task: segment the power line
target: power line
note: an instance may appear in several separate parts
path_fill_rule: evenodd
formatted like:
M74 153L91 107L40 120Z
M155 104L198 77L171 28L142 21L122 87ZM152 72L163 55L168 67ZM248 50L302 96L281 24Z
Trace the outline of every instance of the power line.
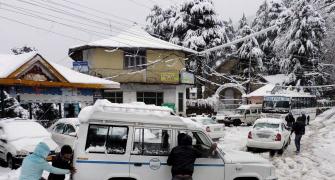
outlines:
M137 5L145 8L151 10L151 7L148 6L144 4L137 2L139 1L133 0L127 0Z
M27 26L37 29L45 31L51 33L64 37L71 39L80 41L84 42L88 42L87 41L71 36L64 34L56 32L43 28L29 24L13 19L6 17L0 15L0 18L5 19L9 21L21 24Z

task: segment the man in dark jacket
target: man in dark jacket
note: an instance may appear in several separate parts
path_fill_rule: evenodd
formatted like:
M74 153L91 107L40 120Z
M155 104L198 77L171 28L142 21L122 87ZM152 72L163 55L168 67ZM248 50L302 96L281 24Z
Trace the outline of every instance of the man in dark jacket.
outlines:
M71 170L72 172L75 171L72 165L72 160L73 152L71 147L67 145L65 145L61 148L61 152L56 156L52 159L52 166L59 168ZM50 173L48 177L48 180L63 180L65 179L65 175L59 175Z
M178 137L179 141L179 145L172 149L172 150L168 158L167 163L168 165L172 166L172 180L192 180L192 177L194 169L194 163L196 159L196 158L205 157L209 155L216 149L217 145L217 144L214 143L208 152L202 152L192 147L192 139L189 135L185 134L180 134Z
M299 117L295 123L294 123L292 128L291 135L294 131L295 135L295 139L296 153L298 154L300 151L300 142L302 137L305 133L305 122L304 122L302 117Z
M292 128L293 124L294 124L295 120L291 112L289 112L289 114L285 117L286 123L287 121L287 126L290 128Z

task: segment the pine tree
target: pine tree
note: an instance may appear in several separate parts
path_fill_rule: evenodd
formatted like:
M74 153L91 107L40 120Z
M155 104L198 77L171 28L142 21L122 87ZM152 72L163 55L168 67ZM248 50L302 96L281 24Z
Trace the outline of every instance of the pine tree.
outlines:
M233 22L230 18L229 21L223 21L225 29L225 31L229 40L232 41L235 37L236 32L235 31L234 27Z
M13 53L13 54L17 55L25 53L28 53L34 51L39 51L34 47L26 46L26 45L20 48L16 48L16 47L11 49L11 50Z
M18 101L13 97L12 97L5 91L3 91L4 95L4 106L5 104L4 112L5 110L4 116L7 117L13 117L28 118L28 111L22 107ZM1 100L0 103L2 103Z
M268 27L269 27L269 6L267 1L264 1L264 2L259 8L256 13L256 16L252 23L252 29L257 32L258 31L262 30Z
M288 84L294 84L298 82L302 85L311 84L319 84L325 81L325 77L319 72L319 66L318 62L319 60L322 41L325 36L326 29L324 20L321 16L310 3L309 0L300 0L295 4L293 5L291 11L286 16L282 16L280 21L280 37L276 41L276 49L285 49L284 53L280 50L278 55L280 58L280 54L285 54L280 64L282 71L290 74L291 80ZM312 72L316 76L309 77L305 74L306 71Z
M248 26L247 19L244 13L243 13L242 17L239 21L238 23L238 27L239 31L241 29L243 29L247 24Z
M176 14L176 7L172 6L166 9L162 9L162 8L156 5L152 8L151 13L147 16L146 20L147 24L146 27L146 31L152 35L153 36L157 37L166 41L169 41L171 37L173 28L173 24Z

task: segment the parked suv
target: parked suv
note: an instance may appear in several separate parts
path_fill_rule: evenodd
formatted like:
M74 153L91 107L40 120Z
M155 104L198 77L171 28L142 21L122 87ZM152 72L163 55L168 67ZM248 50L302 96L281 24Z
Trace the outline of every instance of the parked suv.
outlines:
M15 168L21 165L22 161L24 157L33 152L38 143L42 141L48 145L51 150L51 154L55 154L55 149L59 146L52 140L49 132L43 127L38 123L34 121L25 119L2 119L0 122L0 159L7 163L10 168Z
M177 137L179 133L187 133L192 136L194 148L204 151L208 150L212 144L211 138L200 128L192 123L185 123L182 118L171 114L170 109L162 107L133 104L113 104L106 100L98 100L95 105L86 107L80 112L79 116L80 124L78 138L75 144L74 155L74 165L77 169L77 173L72 177L76 180L89 180L93 179L106 180L171 180L171 168L167 164L167 159L170 152L177 144ZM194 180L202 180L206 179L217 180L238 180L238 178L256 180L275 180L274 167L267 160L249 153L236 151L224 152L219 148L217 156L198 158L195 163Z
M236 109L235 113L230 114L225 117L221 122L222 123L226 124L224 125L228 125L232 124L236 126L240 125L243 123L247 124L248 125L252 125L255 121L261 117L261 113L262 105L260 104L251 104L249 105L242 105Z

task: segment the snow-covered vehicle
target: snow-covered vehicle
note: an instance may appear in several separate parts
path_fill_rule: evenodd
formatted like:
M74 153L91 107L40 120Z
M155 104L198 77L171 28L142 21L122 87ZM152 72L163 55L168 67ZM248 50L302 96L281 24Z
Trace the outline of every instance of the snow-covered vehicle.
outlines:
M74 142L77 138L77 135L79 127L80 124L78 119L76 118L65 118L57 120L53 125L50 126L49 130L52 136L52 139L61 147L64 145L70 145L72 148L74 143Z
M189 118L193 121L200 124L201 127L204 131L205 129L206 134L208 134L213 140L217 140L223 137L224 135L224 130L225 126L222 124L220 124L215 121L211 118L206 116L204 116L200 115L202 116L191 117Z
M290 144L291 140L290 136L290 132L286 126L284 120L280 119L270 118L263 118L256 120L256 121L253 126L251 131L248 132L247 149L250 151L254 149L258 149L273 150L278 151L279 154L282 154L286 147Z
M228 115L223 119L223 123L227 125L233 124L233 125L237 126L243 123L247 124L248 125L252 125L257 119L261 117L262 104L250 104L248 105L242 105L235 110L237 111L233 114Z
M38 143L43 141L48 145L51 151L50 155L54 155L55 151L58 146L51 138L51 134L42 126L38 123L34 121L25 119L2 119L0 122L0 159L7 163L8 167L13 169L21 165L23 159L28 155L33 152Z
M78 139L75 144L74 153L74 165L77 170L73 177L74 180L89 180L93 179L106 180L115 180L119 179L128 180L171 180L171 168L167 164L167 160L169 153L177 144L177 137L179 133L187 133L192 136L194 148L202 148L202 150L208 150L212 144L212 140L203 129L192 123L187 123L179 116L171 115L170 109L156 106L125 104L113 104L106 100L98 100L93 106L89 106L82 109L79 115L80 127ZM276 178L273 165L266 160L258 156L246 152L232 151L223 152L223 149L217 149L217 156L198 158L195 163L194 180L201 180L207 179L216 180L235 180L239 179L264 180L275 180Z

